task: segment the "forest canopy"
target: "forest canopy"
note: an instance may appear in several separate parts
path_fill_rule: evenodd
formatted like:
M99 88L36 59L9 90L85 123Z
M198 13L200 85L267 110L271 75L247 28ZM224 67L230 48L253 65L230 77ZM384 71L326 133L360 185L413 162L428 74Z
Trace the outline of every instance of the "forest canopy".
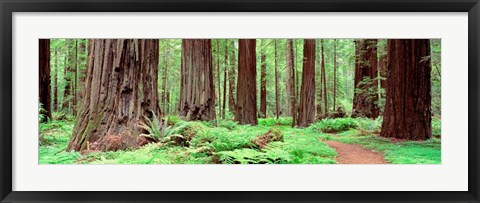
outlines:
M440 163L441 127L441 39L40 39L39 44L39 146L39 163L45 164L90 163L154 164L177 163L220 164L280 164L369 163L373 164L394 163Z

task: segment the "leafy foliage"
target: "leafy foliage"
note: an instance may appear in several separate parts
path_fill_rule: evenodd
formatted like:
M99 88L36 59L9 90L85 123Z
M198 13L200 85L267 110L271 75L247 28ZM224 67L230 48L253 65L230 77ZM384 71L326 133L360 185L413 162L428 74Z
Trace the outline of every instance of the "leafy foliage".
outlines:
M328 119L323 119L316 123L311 125L312 126L308 127L311 131L312 130L319 132L330 133L335 133L344 131L348 130L352 128L356 128L358 127L358 123L355 119L351 118L340 118L336 119L326 118Z

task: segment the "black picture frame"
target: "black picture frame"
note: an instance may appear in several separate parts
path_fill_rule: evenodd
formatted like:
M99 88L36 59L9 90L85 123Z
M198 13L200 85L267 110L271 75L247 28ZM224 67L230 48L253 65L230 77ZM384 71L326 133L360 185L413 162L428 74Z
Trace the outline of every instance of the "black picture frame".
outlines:
M0 115L1 119L0 126L0 199L4 202L131 202L307 202L408 202L417 202L421 201L438 202L479 202L479 141L478 137L479 93L478 82L479 78L479 14L480 8L478 0L341 0L334 1L328 0L261 0L249 1L233 0L229 1L217 0L83 0L0 0L1 20L0 45L1 49L0 60L1 64L0 73ZM468 162L468 191L462 192L447 191L419 192L378 192L374 191L362 192L236 192L126 192L36 192L12 191L12 117L12 105L16 105L12 99L12 16L13 12L468 12L468 92L469 96L468 129Z

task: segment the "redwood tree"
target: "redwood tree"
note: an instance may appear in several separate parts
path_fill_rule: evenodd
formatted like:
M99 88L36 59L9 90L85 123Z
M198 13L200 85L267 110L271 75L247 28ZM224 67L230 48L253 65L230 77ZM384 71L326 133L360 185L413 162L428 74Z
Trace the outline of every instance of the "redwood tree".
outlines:
M161 117L161 113L158 104L158 86L157 82L158 72L158 40L148 39L94 39L89 42L92 53L88 59L88 65L83 98L75 124L74 131L66 151L79 151L88 149L93 150L108 151L123 150L129 147L134 147L141 143L140 134L144 132L139 128L139 124L147 118L153 119L154 115Z
M355 88L353 106L352 117L358 117L377 118L379 115L379 108L377 104L378 98L378 94L377 67L377 39L362 39L360 40L356 40L355 47L356 51L355 64L355 73L354 84Z
M262 40L261 43L261 65L260 88L260 116L261 118L265 118L267 113L267 99L266 80L266 68L267 64L266 63L266 59L265 48L266 48L264 44L265 40Z
M57 48L55 48L54 57L55 57L54 76L54 80L53 89L54 87L53 94L53 111L57 111L58 109L58 67L59 69L58 60L58 53Z
M180 115L187 120L201 120L206 121L211 120L215 120L216 116L215 111L215 95L213 75L211 40L209 39L183 39L182 42L181 88L180 93Z
M234 115L235 111L236 102L235 99L235 88L236 80L235 82L236 68L236 64L235 49L235 44L234 40L230 40L230 45L231 49L229 59L230 57L230 67L228 71L229 94L228 105L229 103L229 109Z
M236 111L235 120L242 124L258 125L257 114L257 107L256 103L257 99L256 84L256 39L239 39L238 58L238 65L237 98Z
M46 122L47 118L52 119L51 109L50 82L50 39L40 39L39 42L39 100L42 105L43 111L39 112L44 116L42 122Z
M304 42L303 65L301 90L298 116L297 125L300 127L306 127L315 121L315 116L315 39L305 39Z
M279 81L277 57L277 41L278 40L274 39L274 58L275 78L275 96L276 116L277 120L279 118L280 114L279 93Z
M324 108L324 115L321 117L328 117L328 102L327 85L327 81L325 67L325 60L324 45L324 41L325 40L321 39L321 52L322 56L321 69L322 79L321 79L323 83L323 90Z
M286 115L288 116L292 116L293 120L292 126L293 125L295 125L296 121L296 107L295 109L296 103L295 82L294 56L293 42L292 38L287 40L286 49L286 102Z
M388 68L386 90L386 102L383 117L382 129L380 135L383 137L392 137L400 139L415 140L424 140L428 139L432 136L431 127L431 84L430 75L431 71L430 54L430 40L426 39L396 39L392 40L388 40Z

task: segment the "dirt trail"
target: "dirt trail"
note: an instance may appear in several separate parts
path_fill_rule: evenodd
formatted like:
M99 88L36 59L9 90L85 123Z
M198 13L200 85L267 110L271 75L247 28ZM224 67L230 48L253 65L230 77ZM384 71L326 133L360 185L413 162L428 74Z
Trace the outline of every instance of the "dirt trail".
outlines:
M336 160L338 164L389 164L385 160L381 152L375 152L369 149L367 149L358 145L342 143L337 141L325 141L328 145L336 150L338 154Z

